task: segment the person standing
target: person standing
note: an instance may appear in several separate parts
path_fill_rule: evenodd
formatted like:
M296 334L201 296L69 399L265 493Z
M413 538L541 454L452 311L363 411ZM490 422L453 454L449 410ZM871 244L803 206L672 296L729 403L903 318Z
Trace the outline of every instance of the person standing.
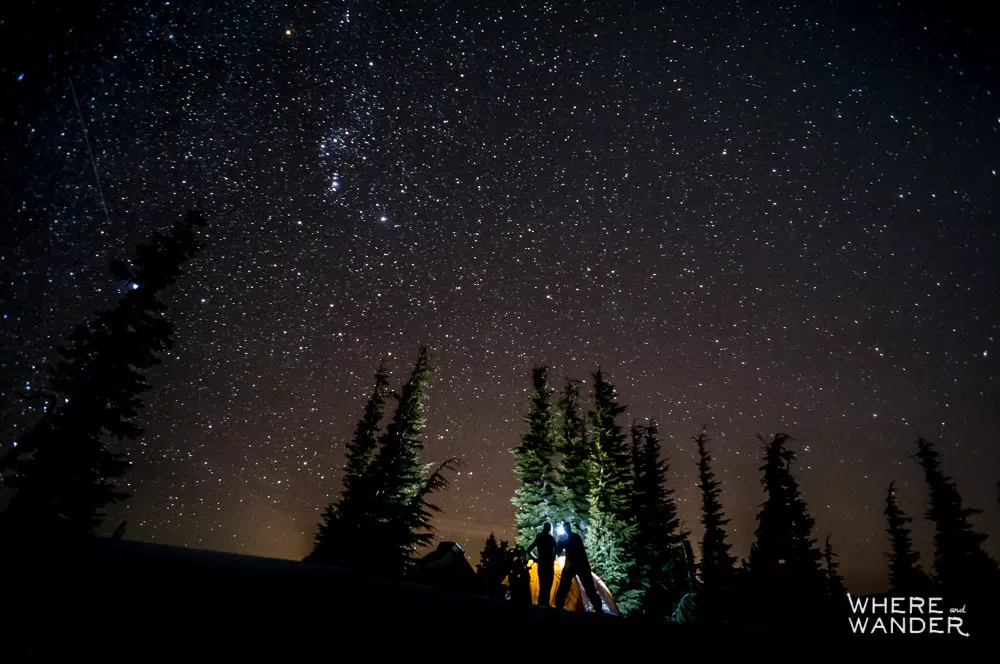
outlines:
M551 524L547 522L543 526L542 532L538 534L531 544L526 549L526 553L530 554L533 549L537 549L538 554L536 560L538 570L539 590L537 604L541 606L551 606L550 602L554 573L555 552L556 546L555 540L551 533Z
M565 522L564 526L567 536L562 548L565 552L566 558L556 596L556 606L561 609L564 605L574 576L578 578L596 613L603 613L603 602L595 586L586 551L582 538L579 534L573 531L570 522Z

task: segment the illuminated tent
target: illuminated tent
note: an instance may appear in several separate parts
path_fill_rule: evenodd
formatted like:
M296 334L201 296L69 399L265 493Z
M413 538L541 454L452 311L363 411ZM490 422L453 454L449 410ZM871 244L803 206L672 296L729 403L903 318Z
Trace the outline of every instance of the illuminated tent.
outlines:
M590 612L594 611L590 601L577 578L573 578L563 609L571 611ZM592 573L596 587L604 605L604 612L613 615L621 615L612 595L606 585L597 575ZM551 590L550 605L555 606L555 599L565 561L565 556L556 557L554 568L554 576ZM539 592L539 584L536 561L529 561L529 568L532 604L537 604ZM509 579L505 579L503 583L509 586Z

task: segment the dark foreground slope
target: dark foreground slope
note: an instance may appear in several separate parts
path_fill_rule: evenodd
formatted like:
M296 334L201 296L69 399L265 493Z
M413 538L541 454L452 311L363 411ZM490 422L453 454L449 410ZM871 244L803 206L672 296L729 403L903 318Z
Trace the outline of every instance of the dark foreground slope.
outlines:
M642 624L606 616L570 613L457 594L300 562L176 548L128 541L29 539L2 535L0 559L14 583L13 607L8 593L0 602L0 616L4 614L5 652L19 652L23 660L128 661L180 657L187 661L314 657L337 662L340 657L372 656L375 661L398 656L414 661L443 658L460 661L522 660L532 652L596 662L638 659L642 655L692 661L845 661L875 661L890 653L901 656L910 644L928 656L927 643L855 641L832 643L802 635L802 639L757 630ZM11 618L18 629L10 632Z

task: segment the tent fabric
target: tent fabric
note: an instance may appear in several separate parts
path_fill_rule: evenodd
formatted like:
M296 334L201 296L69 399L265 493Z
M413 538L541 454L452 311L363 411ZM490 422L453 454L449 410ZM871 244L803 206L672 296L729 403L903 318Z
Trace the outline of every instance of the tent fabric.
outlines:
M461 546L454 542L447 541L439 544L436 550L417 560L412 573L411 579L417 582L448 589L469 592L477 592L479 588L479 581Z
M593 612L594 608L581 585L579 579L574 577L563 608L570 611ZM592 573L596 587L602 599L604 612L614 615L620 615L617 605L611 593L605 584L597 575ZM555 606L555 599L565 561L565 556L558 556L555 561L553 581L550 600L550 605ZM538 576L538 570L536 561L529 561L529 569L532 603L537 604L540 587ZM504 584L509 586L508 579L504 579Z

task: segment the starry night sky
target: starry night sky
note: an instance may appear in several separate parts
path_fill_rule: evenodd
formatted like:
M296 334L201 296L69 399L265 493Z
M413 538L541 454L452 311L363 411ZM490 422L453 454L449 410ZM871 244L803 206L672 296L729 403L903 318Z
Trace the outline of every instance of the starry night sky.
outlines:
M894 479L927 563L933 550L922 516L927 493L912 454L917 434L940 441L946 471L954 475L994 555L1000 553L998 359L1000 100L997 55L980 17L905 3L625 3L363 2L160 2L4 3L2 25L3 218L0 233L0 350L4 448L35 418L40 403L15 396L44 386L42 367L72 326L118 296L107 263L193 206L209 214L206 248L168 296L177 345L152 378L142 440L129 447L131 501L112 510L104 530L127 518L129 538L297 559L307 553L322 506L337 495L343 453L381 357L389 352L394 385L405 380L422 342L432 345L437 367L430 387L425 459L458 455L465 465L439 503L438 535L460 542L474 560L488 532L510 536L513 448L522 430L532 363L547 363L557 388L566 376L584 379L599 365L611 376L631 419L659 418L685 527L698 534L693 435L708 424L737 555L746 557L760 500L758 433L788 432L796 439L797 473L821 540L830 533L852 590L879 590L885 586L883 499Z

